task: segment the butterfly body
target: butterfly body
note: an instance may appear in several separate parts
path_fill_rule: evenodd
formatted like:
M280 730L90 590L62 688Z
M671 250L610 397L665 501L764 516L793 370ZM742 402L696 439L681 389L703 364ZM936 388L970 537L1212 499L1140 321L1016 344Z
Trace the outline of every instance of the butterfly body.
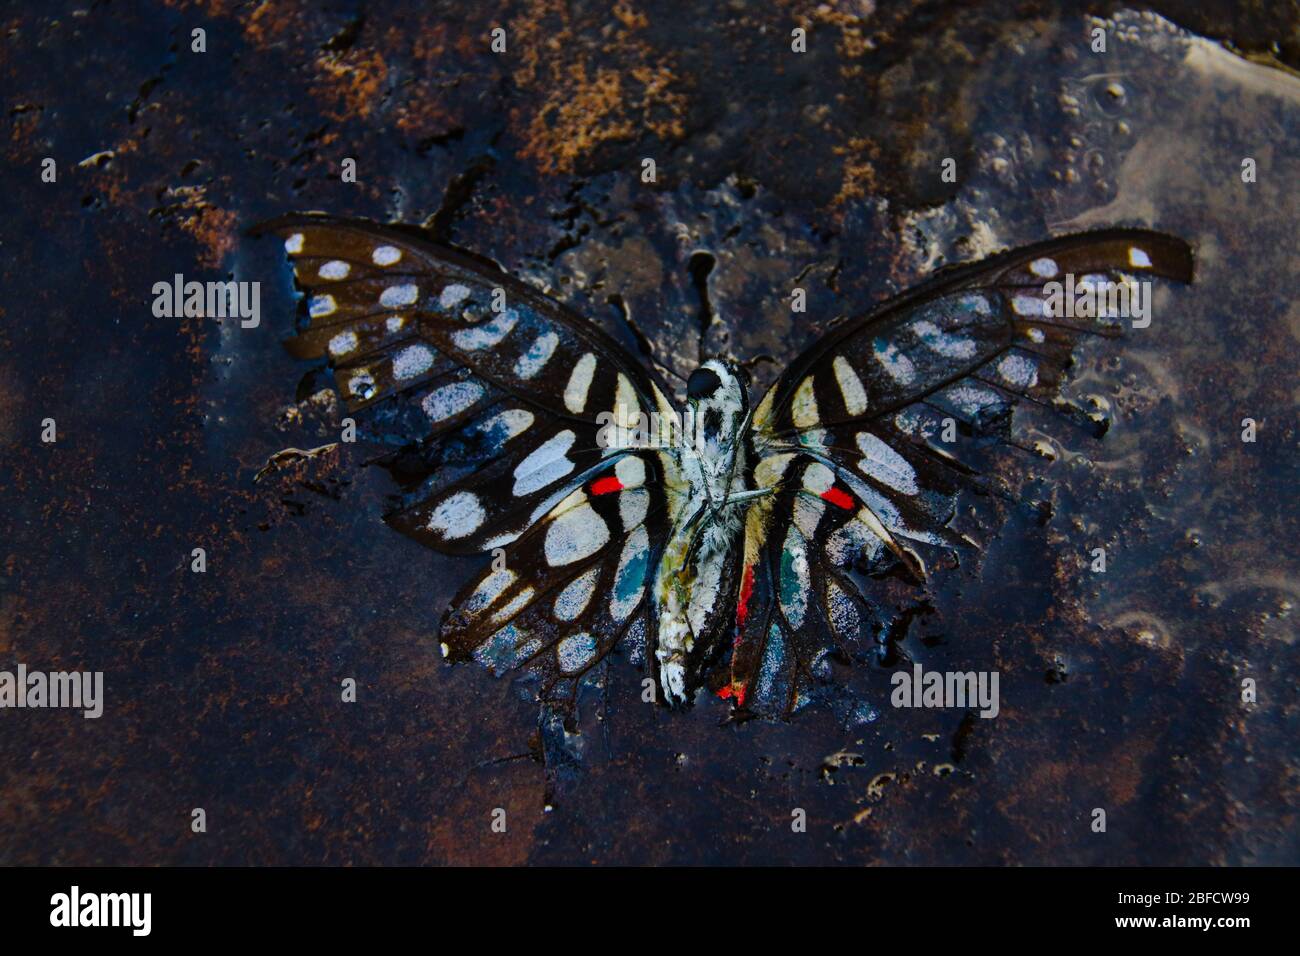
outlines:
M304 298L300 331L287 345L297 356L325 359L361 437L403 449L402 502L385 520L421 543L450 554L493 554L493 560L454 599L440 627L444 655L539 678L539 698L571 703L582 681L620 644L653 671L664 702L680 705L706 685L747 713L786 717L834 687L836 668L874 655L895 618L873 594L873 579L896 570L920 587L927 581L927 560L971 544L953 525L958 496L972 479L964 453L988 443L1014 444L1010 415L1017 402L1032 402L1088 427L1097 423L1059 397L1060 382L1080 336L1118 336L1114 321L1068 322L1049 310L1054 285L1077 274L1090 283L1192 278L1191 249L1179 239L1142 229L1117 229L1063 237L940 273L925 284L826 334L788 365L752 408L747 374L729 358L704 361L687 379L681 417L652 373L612 338L530 286L411 230L316 215L297 215L259 227L282 236ZM659 422L635 442L606 439L625 435L646 419Z

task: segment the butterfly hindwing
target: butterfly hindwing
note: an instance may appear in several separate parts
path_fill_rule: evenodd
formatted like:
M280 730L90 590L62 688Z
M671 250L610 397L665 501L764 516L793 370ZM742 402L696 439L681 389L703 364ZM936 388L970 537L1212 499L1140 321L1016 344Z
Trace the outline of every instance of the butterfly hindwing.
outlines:
M498 674L521 669L541 677L543 699L560 700L570 697L578 680L633 628L644 627L647 594L655 560L667 527L668 515L657 477L658 457L651 453L633 453L619 462L636 462L611 475L587 481L548 511L525 535L465 587L454 600L441 632L446 654L454 660L475 659Z
M744 552L736 606L736 629L731 661L731 680L724 693L747 712L786 717L809 702L831 679L832 662L859 660L872 646L864 637L879 630L874 610L861 598L854 577L877 572L893 562L890 533L831 468L810 455L794 454L781 467L774 493L751 507L746 517Z

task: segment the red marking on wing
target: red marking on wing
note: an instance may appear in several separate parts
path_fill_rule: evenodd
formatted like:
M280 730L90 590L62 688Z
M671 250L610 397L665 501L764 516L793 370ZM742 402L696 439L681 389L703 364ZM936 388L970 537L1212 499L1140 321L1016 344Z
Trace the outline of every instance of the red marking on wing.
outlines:
M853 508L853 500L847 493L836 487L833 486L821 494L821 498L842 509L849 510Z
M742 584L736 611L737 634L735 640L735 645L739 645L741 638L741 632L748 614L748 605L754 591L754 571L753 564L745 567L742 579Z
M754 589L754 565L747 565L743 573L741 590L736 611L736 632L733 642L733 648L739 648L743 640L743 628L749 612L749 603L752 597ZM726 694L719 693L724 699L733 698L737 707L744 707L748 689L745 684L733 681L731 685L725 688Z
M747 689L745 685L734 683L726 685L717 691L717 696L723 700L731 699L735 700L736 706L743 707L747 694Z
M624 486L616 476L608 476L599 479L592 484L591 489L591 493L598 496L623 490Z

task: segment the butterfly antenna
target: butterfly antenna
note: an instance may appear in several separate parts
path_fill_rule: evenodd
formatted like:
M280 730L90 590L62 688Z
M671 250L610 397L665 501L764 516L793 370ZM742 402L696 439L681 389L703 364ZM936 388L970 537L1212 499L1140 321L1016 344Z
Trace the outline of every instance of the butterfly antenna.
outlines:
M748 372L752 372L757 365L762 362L770 363L774 365L778 364L777 359L769 354L763 353L754 356L742 362L737 363Z
M687 382L687 377L678 372L674 369L662 363L652 354L650 357L657 369L667 373L684 384Z
M633 322L625 299L620 295L616 293L607 297L607 302L614 307L623 326L636 343L641 353L649 360L656 370L667 373L685 384L686 378L679 373L659 360L654 347L649 339Z

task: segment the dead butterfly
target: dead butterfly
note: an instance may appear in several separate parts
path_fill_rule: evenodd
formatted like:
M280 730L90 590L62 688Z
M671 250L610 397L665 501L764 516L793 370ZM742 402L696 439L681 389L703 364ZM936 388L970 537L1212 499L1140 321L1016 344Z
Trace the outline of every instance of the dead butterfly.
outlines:
M452 660L475 659L498 673L522 671L539 677L543 702L572 702L579 681L621 642L650 669L668 704L684 703L707 685L743 713L787 716L833 685L831 664L861 660L874 651L885 621L869 594L872 578L892 570L925 582L927 549L957 549L964 541L950 527L964 466L934 439L942 427L958 421L968 435L1006 435L1012 407L1021 400L1057 406L1061 375L1081 334L1117 335L1114 322L1062 319L1054 281L1084 290L1148 275L1191 282L1192 250L1180 239L1145 230L1117 229L1062 237L946 271L863 317L841 324L796 358L754 407L743 367L724 357L705 362L689 376L680 414L657 375L610 336L522 282L409 230L319 215L291 215L256 228L282 236L304 298L300 330L287 347L302 359L327 358L348 411L370 414L370 433L397 436L403 448L390 464L411 489L388 522L434 549L455 554L496 553L496 559L458 594L442 624L442 652Z

